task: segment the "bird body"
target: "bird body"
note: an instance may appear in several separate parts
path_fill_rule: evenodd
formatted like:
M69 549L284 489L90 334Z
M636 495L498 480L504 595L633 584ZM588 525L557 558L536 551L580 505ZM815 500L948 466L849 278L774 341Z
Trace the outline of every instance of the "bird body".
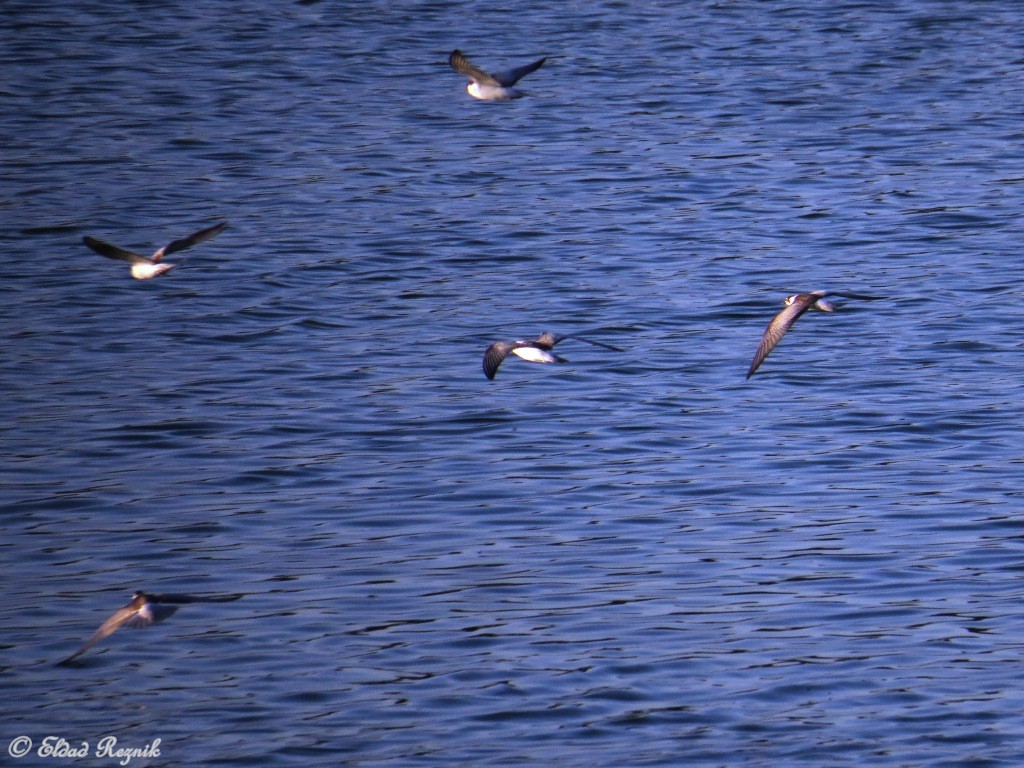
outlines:
M566 362L566 359L560 357L549 350L528 343L517 345L510 350L513 355L525 361L539 363Z
M526 65L521 66L505 72L489 73L475 66L458 50L453 50L449 57L449 64L456 71L471 79L467 86L467 92L475 99L489 101L504 101L518 98L525 95L520 91L511 87L525 76L539 69L547 61L545 57Z
M242 594L235 594L219 596L195 596L183 594L149 594L139 591L132 594L132 600L109 617L99 628L88 641L73 654L56 664L65 665L84 653L97 643L124 626L136 628L149 626L162 621L174 614L178 609L176 604L200 602L226 602L240 599Z
M184 238L178 239L159 249L150 257L121 248L117 246L89 236L83 237L83 243L95 252L108 258L128 262L131 266L130 270L133 278L142 280L155 277L171 269L173 265L162 261L164 256L190 248L215 236L227 226L227 222L222 222L216 225L206 228Z
M554 346L566 339L574 339L615 351L622 351L620 348L600 342L576 336L561 336L544 331L536 340L497 341L491 344L484 352L483 367L487 379L493 380L499 367L509 354L513 355L528 362L541 363L563 363L568 361L552 352Z
M745 378L750 378L798 318L809 310L829 312L835 311L835 305L826 299L833 296L863 300L876 300L881 298L857 294L823 291L814 291L789 296L784 301L784 307L770 322L764 332L749 369Z

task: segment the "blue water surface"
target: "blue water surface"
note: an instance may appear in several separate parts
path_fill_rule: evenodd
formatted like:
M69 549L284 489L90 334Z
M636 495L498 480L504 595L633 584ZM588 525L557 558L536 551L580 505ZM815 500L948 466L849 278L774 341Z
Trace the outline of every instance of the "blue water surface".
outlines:
M160 744L133 766L1018 766L1024 764L1024 521L1022 517L1024 150L1024 43L1017 6L998 2L622 3L30 2L0 6L0 686L0 753L6 766L118 765L95 749L109 735L126 748ZM165 624L115 633L68 667L56 667L136 590L245 595L239 602L186 604ZM219 237L174 257L169 274L143 282L81 245L86 234L145 252L222 219L231 224ZM743 378L763 329L789 293L818 289L880 295L884 301L839 300L838 312L805 314L750 381ZM452 48L494 70L549 56L513 103L477 103L446 62ZM624 352L564 340L562 366L507 360L491 383L480 368L483 350L495 339L532 338L544 330L596 339ZM38 751L49 736L90 752L74 762ZM9 758L20 736L33 740L25 758Z

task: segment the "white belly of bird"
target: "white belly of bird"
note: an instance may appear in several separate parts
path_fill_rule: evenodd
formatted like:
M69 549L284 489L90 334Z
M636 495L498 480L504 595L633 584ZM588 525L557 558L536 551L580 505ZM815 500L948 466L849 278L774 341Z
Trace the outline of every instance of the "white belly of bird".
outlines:
M531 347L520 347L513 350L511 353L520 358L529 362L542 363L550 363L555 362L556 358L551 352Z
M132 264L131 269L132 276L137 279L148 279L156 276L170 269L172 265L164 263L160 263L154 264L141 262Z
M467 84L467 90L470 95L477 99L484 100L509 100L517 93L513 90L499 86L481 84L474 81Z

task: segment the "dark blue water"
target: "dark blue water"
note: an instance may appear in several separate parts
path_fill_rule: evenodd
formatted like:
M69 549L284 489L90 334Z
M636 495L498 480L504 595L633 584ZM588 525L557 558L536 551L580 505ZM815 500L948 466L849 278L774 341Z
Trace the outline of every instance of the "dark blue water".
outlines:
M1024 765L1024 615L1022 267L1024 39L1015 5L989 2L631 4L323 3L4 3L0 10L0 563L0 752L6 765L69 765L37 750L49 735L90 749L75 765L117 765L94 751L103 736L138 749L159 739L160 754L131 765L1010 766ZM115 633L70 667L54 667L136 590L246 594L238 603L187 605L163 625ZM141 282L80 244L86 234L145 251L224 218L231 226L217 238L175 258L171 274ZM750 382L743 378L763 329L788 293L822 288L887 296L802 317ZM445 61L454 47L495 70L549 55L549 63L520 83L529 96L504 105L473 102ZM576 333L627 349L621 354L566 340L560 367L508 360L491 383L479 367L488 343L543 332ZM33 739L28 757L7 756L19 736Z

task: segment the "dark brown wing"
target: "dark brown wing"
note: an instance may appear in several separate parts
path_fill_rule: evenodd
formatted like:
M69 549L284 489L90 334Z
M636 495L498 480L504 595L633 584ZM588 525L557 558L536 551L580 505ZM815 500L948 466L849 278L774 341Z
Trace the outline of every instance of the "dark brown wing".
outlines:
M821 291L816 293L799 294L791 305L787 306L773 318L765 330L746 376L748 380L779 342L795 321L813 305L822 295Z
M227 222L225 221L199 231L181 239L175 240L163 248L154 255L154 261L158 261L162 257L170 254L188 249L213 237L218 234L227 226Z
M493 77L502 87L510 87L516 83L522 78L540 68L546 61L546 56L534 62L505 72L495 73Z
M569 339L577 340L583 342L610 350L620 352L625 351L620 348L615 346L583 337L572 335L568 335L566 336L558 337L558 341Z
M152 259L137 253L126 250L114 245L98 239L88 236L83 236L83 243L95 252L108 258L124 261L128 262L132 264L139 263L152 263Z
M834 292L830 291L828 292L822 292L824 295L829 297L834 296L859 300L867 300L869 301L882 300L887 297L873 296L852 293Z
M535 342L540 348L550 350L556 345L565 340L576 340L604 348L613 351L623 352L624 350L615 346L587 338L574 335L560 335L547 332L543 332Z
M151 603L170 603L174 604L197 603L201 602L208 603L214 603L229 602L241 599L244 595L240 593L234 593L223 595L216 595L208 596L173 593L155 594L146 593L146 596Z
M514 347L513 343L502 341L491 343L485 351L483 359L483 369L486 376L489 380L493 380L499 367Z
M476 82L494 86L501 86L504 84L491 75L480 69L467 60L462 52L456 49L452 51L449 57L449 64L454 70Z

